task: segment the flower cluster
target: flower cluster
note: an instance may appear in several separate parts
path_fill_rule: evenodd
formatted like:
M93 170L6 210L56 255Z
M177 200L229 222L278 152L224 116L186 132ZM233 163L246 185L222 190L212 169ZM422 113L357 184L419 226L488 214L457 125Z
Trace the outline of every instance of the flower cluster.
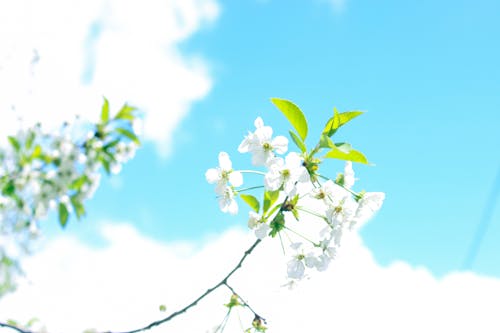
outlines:
M292 282L300 280L306 276L309 269L324 271L335 257L341 243L342 235L348 231L361 225L372 217L380 208L385 198L385 194L380 192L355 192L353 188L356 182L352 162L368 164L365 156L345 143L334 143L331 138L340 127L362 113L358 111L339 113L335 110L334 116L328 120L317 145L307 151L305 140L307 133L307 124L305 117L297 106L286 100L273 99L273 103L284 113L298 133L290 132L292 140L299 147L299 152L288 152L288 139L283 136L273 137L273 128L266 126L260 117L254 121L255 131L247 134L237 149L241 153L251 153L253 166L264 167L264 170L234 170L228 154L224 152L219 153L219 167L208 170L205 175L208 182L216 184L216 192L221 210L233 214L238 213L238 196L253 209L249 212L248 227L254 231L257 238L274 237L278 235L282 244L288 241L290 258L287 265L287 276ZM319 173L320 165L328 159L340 159L345 161L344 170L332 180ZM242 188L244 173L255 173L263 176L263 185ZM263 199L259 200L245 192L259 188L263 190ZM320 156L321 152L326 150L326 154Z
M125 105L113 119L109 119L109 107L106 99L102 111L101 121L96 125L76 119L72 124L65 123L57 132L44 132L40 125L20 129L16 135L8 137L8 146L0 149L0 294L13 288L16 258L29 250L30 240L38 235L40 221L46 218L50 211L57 211L61 225L65 226L72 212L79 218L85 214L84 201L92 197L99 184L102 167L108 173L119 173L122 164L133 157L139 141L133 129L133 122L138 121L135 108Z

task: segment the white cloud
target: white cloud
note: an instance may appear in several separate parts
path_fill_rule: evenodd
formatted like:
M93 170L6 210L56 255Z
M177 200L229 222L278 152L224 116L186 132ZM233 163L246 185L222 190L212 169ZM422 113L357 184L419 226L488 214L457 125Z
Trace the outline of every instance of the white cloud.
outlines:
M346 238L340 255L327 272L317 274L291 291L279 287L283 280L285 266L279 243L266 241L248 258L243 267L230 281L258 312L268 319L269 332L475 332L498 332L500 328L497 313L500 303L500 279L479 276L471 273L453 273L437 279L425 268L413 267L403 262L396 262L386 267L379 266L356 233ZM102 230L110 244L102 249L92 249L68 236L51 242L45 250L26 261L26 270L32 284L23 284L18 291L0 301L0 319L12 317L26 320L35 315L44 321L50 332L80 332L85 328L96 327L102 330L126 330L138 327L163 316L157 309L160 304L166 304L169 311L173 311L188 303L220 279L238 260L242 253L253 241L253 236L243 231L233 230L206 239L202 244L184 243L163 244L140 235L131 225L107 225ZM205 332L222 320L229 292L223 290L208 298L179 318L150 332ZM229 323L227 332L241 331L236 316ZM242 311L242 319L246 325L252 319Z
M19 114L28 122L41 121L49 127L71 118L76 113L95 120L104 94L117 109L125 100L146 111L145 137L155 142L165 155L169 152L173 131L189 110L193 102L202 98L209 92L212 84L206 64L200 57L182 55L177 45L218 17L219 9L216 0L154 0L141 2L120 0L73 2L61 0L7 0L0 3L0 86L0 109L2 113L1 131L8 133ZM37 50L40 60L33 70L29 64L33 56L33 49ZM9 110L13 103L17 107L16 115Z

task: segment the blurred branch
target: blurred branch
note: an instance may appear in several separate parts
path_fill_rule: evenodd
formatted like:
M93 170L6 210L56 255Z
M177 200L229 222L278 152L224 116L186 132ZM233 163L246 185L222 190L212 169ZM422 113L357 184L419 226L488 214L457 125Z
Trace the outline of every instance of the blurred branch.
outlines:
M9 324L0 322L0 327L4 327L18 332L21 333L33 333L33 332L28 330L24 330L16 326Z

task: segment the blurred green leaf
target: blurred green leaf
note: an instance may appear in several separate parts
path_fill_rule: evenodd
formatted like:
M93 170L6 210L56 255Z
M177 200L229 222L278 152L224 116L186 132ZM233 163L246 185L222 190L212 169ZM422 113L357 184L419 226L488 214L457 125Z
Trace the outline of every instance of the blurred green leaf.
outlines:
M136 109L137 108L125 104L120 110L117 115L115 115L114 119L119 119L132 121L135 119L134 114L133 114Z
M28 150L31 149L32 146L35 139L35 134L31 129L28 133L25 144L25 148Z
M104 96L104 101L102 106L101 115L101 122L104 124L108 123L109 119L109 102Z
M70 197L70 200L76 215L79 220L81 217L81 216L85 215L85 210L84 206L77 196L78 195L74 195Z
M8 136L8 140L16 152L19 152L21 148L21 146L19 142L16 138L12 136Z
M69 216L69 212L65 204L61 202L60 201L58 209L59 213L59 222L62 227L65 227L67 223Z
M138 145L140 144L140 141L138 137L132 132L124 128L116 128L115 131L120 134L128 138Z
M306 138L308 131L308 126L307 121L303 113L298 106L297 106L292 102L287 100L276 98L271 98L272 103L282 112L295 129L304 142Z
M40 158L42 155L42 149L40 145L36 145L32 153L31 158L33 159Z
M13 180L9 180L4 186L2 189L2 194L8 196L12 196L15 192L16 189L15 184Z

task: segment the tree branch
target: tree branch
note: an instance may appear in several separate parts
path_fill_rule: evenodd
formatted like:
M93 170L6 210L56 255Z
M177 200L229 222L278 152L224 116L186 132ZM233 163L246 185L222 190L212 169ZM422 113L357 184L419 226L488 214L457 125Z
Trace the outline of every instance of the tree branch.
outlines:
M255 312L251 306L227 283L224 283L224 284L232 293L238 297L241 302L243 306L247 308L254 314L255 318L257 318L263 321L265 325L266 321L265 318L264 318Z
M16 326L5 323L0 322L0 327L3 327L11 329L18 332L19 333L33 333L33 332L28 330L24 330Z
M129 331L120 332L116 332L108 331L103 333L136 333L145 331L160 325L169 321L181 314L185 313L189 309L195 306L200 301L214 291L223 285L228 286L227 281L242 265L247 256L252 253L252 252L261 241L260 239L257 239L250 248L245 251L244 254L236 266L219 282L217 284L210 288L190 304L179 310L174 312L168 316L160 320L151 323L141 328ZM20 330L19 333L32 333ZM251 311L255 313L248 305L246 305Z

